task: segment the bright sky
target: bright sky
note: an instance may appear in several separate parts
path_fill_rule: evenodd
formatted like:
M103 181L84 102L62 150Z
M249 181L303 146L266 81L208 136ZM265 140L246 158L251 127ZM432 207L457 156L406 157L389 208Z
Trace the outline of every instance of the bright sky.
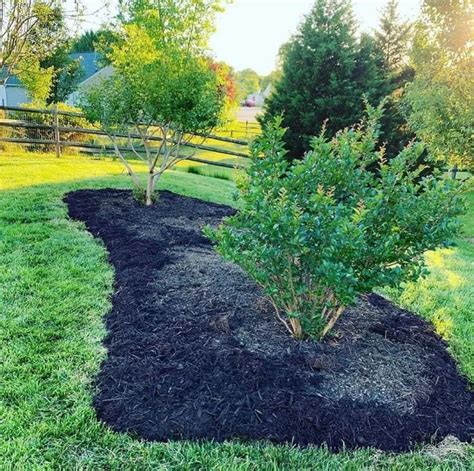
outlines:
M249 68L256 70L260 74L267 74L274 69L279 48L296 30L304 14L309 12L315 0L234 0L233 4L227 5L225 12L219 15L217 22L217 30L211 40L211 46L217 59L222 60L238 70ZM353 0L355 14L362 31L370 31L377 26L380 16L380 12L387 0ZM413 19L419 14L420 0L399 0L399 10L403 19ZM101 13L88 17L83 27L87 29L96 29L107 17L107 11L103 9ZM95 12L97 8L97 0L84 0L89 12Z

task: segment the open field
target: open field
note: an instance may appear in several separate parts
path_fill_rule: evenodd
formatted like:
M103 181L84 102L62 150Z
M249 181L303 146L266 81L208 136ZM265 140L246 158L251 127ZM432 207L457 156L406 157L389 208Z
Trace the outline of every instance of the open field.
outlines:
M130 184L119 162L107 158L96 160L80 156L66 156L58 160L53 155L1 153L0 158L0 343L0 469L207 469L224 470L325 469L330 470L395 469L468 469L474 459L474 446L426 447L416 452L398 455L371 450L333 454L322 448L301 448L260 443L235 443L215 444L207 442L146 443L125 434L114 433L97 421L91 403L94 392L91 385L105 353L101 343L105 330L102 319L109 309L113 285L113 273L103 246L86 232L83 225L68 219L62 196L69 191L81 188L129 188ZM472 339L473 325L469 310L474 300L474 191L469 196L469 213L464 218L465 233L457 248L427 254L432 274L428 279L407 287L401 294L390 293L404 305L431 319L448 341L461 369L474 382ZM211 201L233 205L234 182L176 171L163 175L159 188Z

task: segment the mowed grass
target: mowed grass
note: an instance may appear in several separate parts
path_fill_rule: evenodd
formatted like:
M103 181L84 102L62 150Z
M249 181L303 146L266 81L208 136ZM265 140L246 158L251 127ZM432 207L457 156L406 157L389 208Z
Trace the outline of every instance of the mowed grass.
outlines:
M430 273L428 277L417 282L408 284L400 291L390 291L385 293L400 305L416 312L433 323L438 333L449 342L450 351L458 361L460 369L474 384L474 233L474 192L471 184L471 191L466 193L467 213L462 217L463 227L463 234L456 242L456 247L427 252L426 258Z
M446 448L421 448L416 452L398 455L369 450L332 454L324 448L277 446L266 443L230 443L192 442L147 443L129 435L115 433L97 421L92 404L94 378L106 353L101 343L105 333L103 320L110 307L110 299L113 289L113 268L108 264L105 247L86 232L82 224L68 219L63 197L66 192L80 188L129 188L130 184L119 163L110 159L94 160L84 157L64 157L58 160L52 155L29 154L6 155L0 154L0 470L80 469L237 470L284 470L439 469L469 469L474 457L473 446L454 447L450 454ZM231 204L234 184L229 181L181 172L170 172L163 177L159 187L206 200ZM460 261L473 264L472 246L464 241L457 250L439 255L450 271L473 283L474 272L458 270ZM471 321L454 309L451 314L454 325L450 341L465 372L473 360L467 349L456 347L456 342L462 342L463 330L472 328ZM436 289L420 288L431 296L433 305L440 308L466 294L464 284L451 286L448 294L443 297L444 287L439 288L436 276L432 281Z

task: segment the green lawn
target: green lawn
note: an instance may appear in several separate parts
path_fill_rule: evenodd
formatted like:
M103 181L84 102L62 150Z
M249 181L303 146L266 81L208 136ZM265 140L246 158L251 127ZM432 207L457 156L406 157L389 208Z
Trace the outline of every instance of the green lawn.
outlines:
M296 469L352 470L371 469L468 469L474 458L474 446L455 447L453 452L444 457L444 449L431 450L426 447L414 453L395 455L369 450L332 454L323 448L301 448L260 443L234 443L216 444L205 442L146 443L125 434L114 433L97 421L91 404L93 393L91 384L105 354L101 341L105 333L103 318L109 309L114 272L108 263L104 247L86 232L83 225L69 220L62 199L64 193L79 188L130 187L119 163L109 159L93 160L83 157L64 157L59 160L50 155L29 154L1 155L0 161L0 469L139 469L265 470ZM435 312L443 312L451 327L442 326L463 370L473 379L473 353L468 341L472 336L473 323L468 318L468 307L473 301L474 269L474 246L465 239L457 249L429 254L429 260L434 272L429 279L408 288L400 298L403 303L417 307L428 318ZM232 204L233 182L181 172L171 172L163 177L159 187L208 200ZM469 238L473 236L473 198L470 194L471 214L465 220Z

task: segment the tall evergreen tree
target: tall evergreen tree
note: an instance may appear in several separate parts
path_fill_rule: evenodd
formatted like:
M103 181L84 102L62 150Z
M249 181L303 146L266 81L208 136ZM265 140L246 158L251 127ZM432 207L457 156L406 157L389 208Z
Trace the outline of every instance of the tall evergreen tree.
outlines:
M377 59L372 42L365 37L360 41L356 36L356 23L353 15L351 3L343 0L317 0L314 6L302 23L297 33L284 48L282 75L275 88L274 92L267 101L262 121L267 122L277 115L283 114L283 125L288 128L285 138L290 157L300 157L308 150L311 136L319 134L324 125L329 135L359 121L363 113L362 99L365 94L370 103L377 103L386 92L380 87L380 72L376 65Z
M380 138L386 148L386 154L388 158L396 155L416 136L408 125L403 108L403 101L406 84L412 81L414 77L414 69L408 65L408 49L410 40L411 24L401 20L398 11L398 0L389 0L383 10L378 30L375 33L376 45L380 53L381 61L387 94L385 106L385 113L381 121L381 134Z
M384 64L387 70L396 73L403 69L406 64L407 50L409 42L410 24L401 21L398 12L398 0L389 0L382 12L379 28L375 34L377 44L383 54Z

